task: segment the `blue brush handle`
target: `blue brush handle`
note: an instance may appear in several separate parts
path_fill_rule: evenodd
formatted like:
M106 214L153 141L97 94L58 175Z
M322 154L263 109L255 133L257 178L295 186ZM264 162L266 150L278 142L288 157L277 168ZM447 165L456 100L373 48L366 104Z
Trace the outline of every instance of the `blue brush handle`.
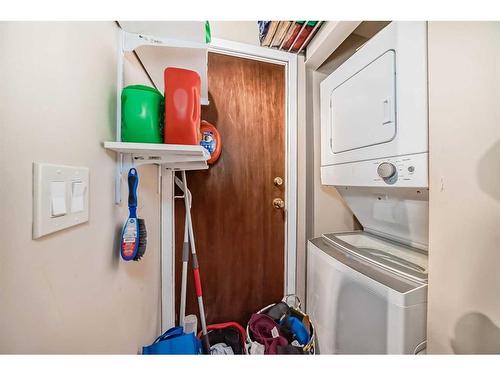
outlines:
M129 171L128 176L128 185L129 189L128 204L131 218L136 218L137 198L137 188L139 180L138 174L136 169L132 167Z

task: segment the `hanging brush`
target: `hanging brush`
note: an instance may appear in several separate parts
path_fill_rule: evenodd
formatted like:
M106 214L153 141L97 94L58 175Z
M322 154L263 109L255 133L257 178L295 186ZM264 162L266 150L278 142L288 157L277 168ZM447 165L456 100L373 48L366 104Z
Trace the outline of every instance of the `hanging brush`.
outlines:
M137 188L139 180L138 174L136 168L130 168L128 175L129 198L128 198L129 216L122 231L120 251L121 249L121 257L126 261L134 260L137 261L144 255L146 249L147 239L147 233L144 219L137 218Z

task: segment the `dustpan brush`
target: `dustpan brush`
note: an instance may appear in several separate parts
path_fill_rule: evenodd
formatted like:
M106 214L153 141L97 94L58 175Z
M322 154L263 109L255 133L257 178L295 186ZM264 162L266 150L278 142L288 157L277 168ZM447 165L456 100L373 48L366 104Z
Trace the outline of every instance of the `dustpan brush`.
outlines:
M139 179L137 171L135 168L130 168L128 175L129 198L128 198L129 216L122 231L120 251L121 250L121 258L127 261L132 260L138 261L144 255L147 243L147 232L144 219L138 218L137 215L137 188Z

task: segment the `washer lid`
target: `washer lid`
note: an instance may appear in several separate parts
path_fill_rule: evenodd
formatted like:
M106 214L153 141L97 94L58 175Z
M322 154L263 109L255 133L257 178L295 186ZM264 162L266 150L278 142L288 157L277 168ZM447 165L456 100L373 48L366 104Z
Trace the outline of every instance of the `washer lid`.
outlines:
M404 277L421 282L427 281L428 275L428 257L426 253L414 248L388 240L382 238L362 231L325 234L322 236L328 241L341 248L345 251L357 257L374 264L380 267L396 273Z
M387 238L393 241L424 250L428 249L428 241L429 193L427 189L418 188L341 186L337 188L351 210L362 225L365 231Z

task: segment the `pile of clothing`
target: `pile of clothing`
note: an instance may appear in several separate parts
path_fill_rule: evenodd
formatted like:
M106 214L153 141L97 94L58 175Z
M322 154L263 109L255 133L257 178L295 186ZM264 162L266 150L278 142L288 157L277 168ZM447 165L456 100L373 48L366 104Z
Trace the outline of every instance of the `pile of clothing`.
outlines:
M208 337L211 345L210 352L211 355L229 355L246 354L246 349L245 345L246 339L246 334L244 328L236 322L229 322L225 323L207 325Z
M247 327L249 342L248 354L308 354L314 352L313 337L314 328L308 316L298 308L289 306L286 302L282 301L252 315Z

